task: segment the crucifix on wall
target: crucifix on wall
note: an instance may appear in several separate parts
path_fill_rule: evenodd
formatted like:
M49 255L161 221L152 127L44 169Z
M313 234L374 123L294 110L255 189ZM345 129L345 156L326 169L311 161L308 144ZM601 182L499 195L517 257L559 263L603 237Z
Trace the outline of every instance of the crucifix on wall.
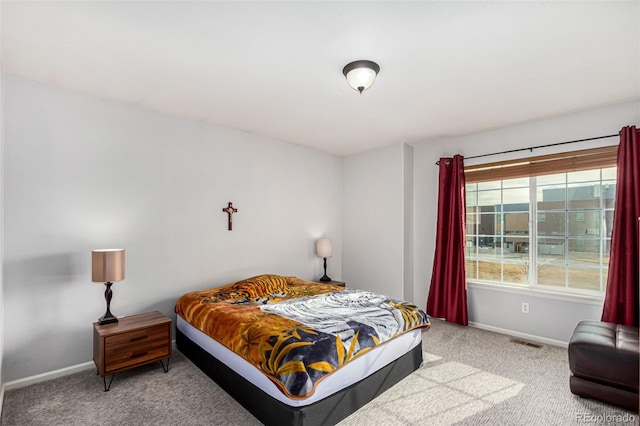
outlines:
M222 209L222 211L227 213L228 215L228 230L231 231L232 229L232 214L237 212L238 210L239 209L233 207L232 202L229 202L227 207Z

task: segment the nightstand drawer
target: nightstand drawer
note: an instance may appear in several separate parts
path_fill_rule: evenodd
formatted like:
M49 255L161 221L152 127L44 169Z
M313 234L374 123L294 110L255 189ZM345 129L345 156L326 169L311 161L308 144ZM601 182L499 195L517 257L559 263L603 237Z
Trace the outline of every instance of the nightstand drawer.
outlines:
M169 329L167 325L159 325L129 332L108 336L105 339L105 343L107 351L116 349L117 348L123 348L132 347L144 343L156 341L166 341L169 336Z
M105 337L105 353L106 369L105 373L122 369L133 365L145 363L151 360L158 359L169 356L170 334L169 328L166 324Z
M169 348L166 341L159 341L149 344L134 346L129 346L125 348L118 348L114 351L106 350L106 363L107 367L105 373L109 373L115 371L135 365L145 363L152 360L159 359L169 356Z

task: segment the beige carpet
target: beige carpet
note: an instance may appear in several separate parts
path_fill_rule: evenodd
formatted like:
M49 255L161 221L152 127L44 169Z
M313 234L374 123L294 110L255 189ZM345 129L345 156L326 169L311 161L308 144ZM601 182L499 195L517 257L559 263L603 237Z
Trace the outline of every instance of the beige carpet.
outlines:
M552 425L585 424L587 419L620 420L619 424L638 424L638 415L612 406L576 397L570 393L568 385L569 372L566 349L548 346L539 349L511 343L509 337L491 332L434 321L432 328L423 334L424 364L420 369L367 405L341 422L340 426L393 425ZM116 375L110 392L102 393L102 380L91 370L23 388L8 391L5 395L1 424L6 426L69 425L254 425L261 424L176 350L168 373L163 373L159 363Z

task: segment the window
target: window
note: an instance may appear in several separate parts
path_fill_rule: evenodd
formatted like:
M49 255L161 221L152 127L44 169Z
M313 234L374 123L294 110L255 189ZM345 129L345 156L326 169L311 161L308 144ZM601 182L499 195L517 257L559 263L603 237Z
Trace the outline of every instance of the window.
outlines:
M547 168L541 171L530 165L543 157L513 162L520 169L510 175L505 169L509 167L506 162L464 168L467 179L466 192L467 213L466 220L466 266L468 279L494 283L502 283L580 293L604 292L607 277L616 182L615 156L598 148L599 163L589 156L585 165L580 165L580 158L564 162L570 165L563 170ZM576 153L545 157L558 163L557 157L568 158ZM489 170L499 164L499 174ZM527 164L524 174L522 165L526 160ZM501 179L490 179L498 174Z

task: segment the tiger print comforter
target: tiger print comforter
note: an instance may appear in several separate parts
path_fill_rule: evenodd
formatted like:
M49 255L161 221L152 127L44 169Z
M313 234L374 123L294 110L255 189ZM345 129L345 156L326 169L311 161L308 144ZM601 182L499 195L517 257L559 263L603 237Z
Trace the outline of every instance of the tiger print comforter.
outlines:
M305 281L298 278L273 275L262 275L217 288L184 294L176 303L176 313L186 321L236 353L255 366L275 383L289 398L302 399L312 395L318 382L350 361L392 338L410 330L430 325L426 314L414 305L385 296L363 291Z

